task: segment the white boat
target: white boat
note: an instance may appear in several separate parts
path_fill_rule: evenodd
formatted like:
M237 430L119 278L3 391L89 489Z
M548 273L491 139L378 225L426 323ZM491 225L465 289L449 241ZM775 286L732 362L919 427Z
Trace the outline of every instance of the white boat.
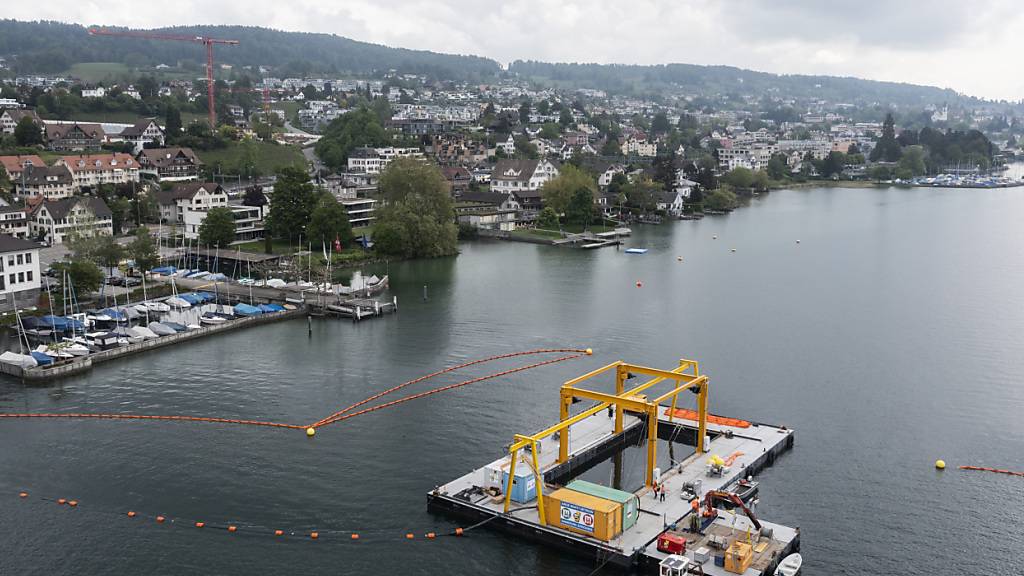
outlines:
M282 279L277 278L273 278L266 281L264 285L274 288L284 288L288 284Z
M139 304L132 306L132 308L142 315L147 314L150 310L144 305L146 304Z
M30 355L25 355L16 353L9 351L7 351L0 354L0 363L2 363L17 366L21 368L27 368L36 367L39 363Z
M200 317L200 322L203 324L216 325L226 323L227 319L223 317L208 313Z
M149 330L161 336L170 335L176 334L176 330L158 322L151 322L148 326Z
M154 301L150 301L143 304L145 308L152 312L170 312L170 306L166 303Z
M176 296L172 296L165 301L167 305L176 308L181 308L183 309L192 307L188 301Z
M775 576L796 576L800 571L802 564L802 556L798 553L793 553L782 560L776 569Z
M89 348L82 342L78 342L78 339L64 338L63 341L63 350L74 356L87 356L90 352Z
M189 330L197 330L203 327L198 324L189 324L185 327Z
M137 327L129 328L129 332L136 336L143 338L145 340L157 339L159 335L147 328L143 326L135 326Z
M63 350L63 347L59 344L48 345L41 344L34 350L56 359L60 359L65 360L73 358L73 355Z

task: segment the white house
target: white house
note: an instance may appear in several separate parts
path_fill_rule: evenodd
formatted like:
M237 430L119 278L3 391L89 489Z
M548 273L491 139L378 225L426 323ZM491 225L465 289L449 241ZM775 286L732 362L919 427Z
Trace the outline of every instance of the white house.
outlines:
M652 157L657 156L657 144L637 137L630 137L623 142L620 147L623 154L627 156Z
M139 181L139 172L140 166L137 160L129 154L121 153L110 153L106 154L86 154L74 156L64 156L56 161L55 165L64 165L71 171L75 184L79 188L97 186L101 184L121 184Z
M82 89L82 98L101 98L106 97L107 91L104 87L100 86L93 89Z
M655 194L656 205L656 209L661 210L672 216L677 216L683 212L684 196L677 190L661 191Z
M21 200L28 200L42 197L54 200L72 196L77 189L72 175L69 169L64 165L46 166L34 166L30 165L24 169L20 178L14 181L15 185L15 193Z
M214 207L228 207L228 197L223 187L218 184L209 182L191 182L176 185L170 190L157 192L157 199L161 221L172 223L184 223L186 211L200 211L204 212Z
M517 192L525 190L537 190L550 180L558 176L559 170L553 163L547 160L510 160L504 159L497 162L491 176L491 189L496 192L507 194L511 192Z
M377 174L384 170L391 161L396 158L423 157L422 151L417 148L404 148L389 147L385 148L358 148L351 153L348 159L348 171L353 172L362 172L372 174Z
M97 197L86 197L75 196L58 200L44 200L33 210L29 223L31 237L39 239L51 245L62 244L68 234L77 231L83 234L113 234L112 213L103 200Z
M41 282L39 255L39 245L24 239L18 238L5 234L0 234L0 310L7 312L19 307L34 306L38 300Z
M154 118L148 118L137 122L133 125L126 128L119 135L120 139L126 142L132 142L135 146L133 151L136 155L143 149L145 144L155 144L159 147L164 145L165 141L164 131L156 122Z
M235 242L245 242L263 239L265 232L264 220L266 212L269 206L250 206L239 204L221 206L231 210L235 223ZM184 227L184 235L186 239L195 240L199 238L199 231L202 224L208 214L209 208L199 209L189 206L184 209L182 222Z
M510 134L504 142L500 142L496 143L496 149L500 149L506 156L513 156L515 153L515 144L513 136Z
M4 234L20 238L28 238L29 234L28 211L24 206L5 206L0 208L0 234Z

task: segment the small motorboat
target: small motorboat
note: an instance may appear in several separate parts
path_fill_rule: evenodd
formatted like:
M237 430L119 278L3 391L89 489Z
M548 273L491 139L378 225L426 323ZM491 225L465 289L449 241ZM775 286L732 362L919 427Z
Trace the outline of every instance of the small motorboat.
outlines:
M143 326L137 326L135 327L129 328L129 332L136 336L143 338L145 340L157 339L160 336L147 328Z
M210 325L216 325L225 323L228 320L222 316L217 315L211 312L207 312L202 316L200 318L200 323Z
M176 334L176 331L168 326L159 322L152 322L148 325L148 329L160 336L164 336Z
M168 304L161 302L153 301L149 301L144 303L145 308L152 312L169 312L171 308Z
M164 321L160 323L178 332L183 332L187 330L186 326L176 322Z
M110 332L114 334L118 337L119 342L122 346L130 344L136 344L144 341L144 337L124 327L118 327Z
M775 571L775 576L796 576L800 571L802 564L802 556L798 553L792 553L781 561Z
M198 324L189 324L185 327L190 331L197 330L203 327Z
M169 298L165 301L166 305L176 308L186 309L191 307L191 305L188 301L176 296L174 296Z
M55 359L66 360L73 358L73 355L63 350L63 347L59 344L55 344L47 345L41 344L34 350L37 352L42 353Z
M75 338L63 338L63 350L73 356L87 356L90 352L89 348Z

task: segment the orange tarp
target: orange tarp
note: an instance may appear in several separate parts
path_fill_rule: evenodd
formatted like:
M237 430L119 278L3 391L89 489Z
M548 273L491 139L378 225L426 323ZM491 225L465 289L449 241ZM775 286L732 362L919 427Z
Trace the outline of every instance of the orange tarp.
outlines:
M744 420L707 414L707 422L710 423L741 428L749 428L752 423ZM698 421L698 415L697 411L693 410L677 408L673 413L671 408L665 410L665 416L672 416L676 418L694 421Z

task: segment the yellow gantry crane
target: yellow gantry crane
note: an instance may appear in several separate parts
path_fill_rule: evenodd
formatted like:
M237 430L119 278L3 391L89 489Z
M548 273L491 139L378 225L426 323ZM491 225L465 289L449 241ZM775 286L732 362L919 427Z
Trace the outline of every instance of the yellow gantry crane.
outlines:
M698 432L696 453L704 453L707 418L708 378L700 374L698 362L681 358L678 368L668 371L618 361L565 382L560 389L559 423L533 435L514 435L514 442L509 446L510 458L508 478L505 488L504 513L509 512L517 458L520 450L529 448L536 484L539 520L542 525L546 525L543 494L543 476L538 460L539 442L555 433L559 434L559 453L556 462L563 463L569 459L569 430L571 426L612 406L615 410L614 433L622 433L625 410L647 416L647 447L645 485L651 488L656 459L658 420L658 411L661 403L671 399L670 419L674 417L678 394L689 389L697 390L698 397ZM612 370L615 370L616 392L611 394L577 388L578 384ZM570 407L578 399L594 400L599 404L574 416L569 417ZM653 398L640 393L664 381L672 381L673 389ZM625 390L625 381L636 375L652 376L650 380L630 390Z

